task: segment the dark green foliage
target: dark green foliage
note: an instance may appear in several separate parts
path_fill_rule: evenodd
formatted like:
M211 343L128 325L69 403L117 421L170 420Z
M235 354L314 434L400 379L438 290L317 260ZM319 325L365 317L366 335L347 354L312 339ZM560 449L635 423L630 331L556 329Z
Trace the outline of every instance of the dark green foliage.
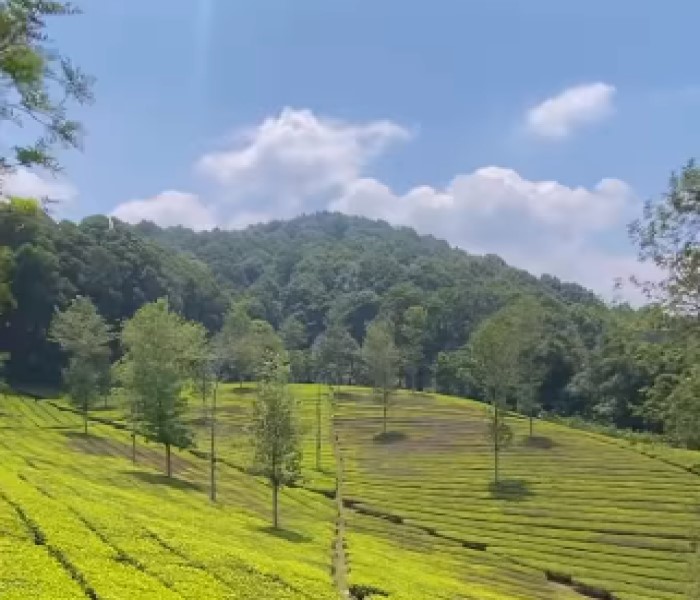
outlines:
M526 349L528 378L518 377L503 402L528 415L540 412L579 415L615 426L663 430L680 443L691 443L688 432L681 427L694 387L692 344L695 317L676 315L663 324L651 323L643 311L607 306L587 290L549 276L537 278L509 266L496 256L475 257L433 238L367 219L324 213L232 231L193 232L183 228L162 229L146 222L134 227L99 215L79 223L55 223L31 201L16 200L0 206L0 236L6 249L0 255L0 293L5 298L0 331L0 352L9 352L8 380L57 383L62 363L56 348L45 339L54 310L62 310L75 295L89 296L110 324L117 327L144 304L166 296L170 307L184 317L204 324L211 334L221 327L226 349L221 374L227 380L253 379L264 351L286 352L293 380L373 384L373 375L357 350L364 343L368 324L377 318L391 323L394 342L400 351L403 376L396 383L485 399L486 395L469 347L474 331L499 310L527 299L538 307L532 324L511 335Z
M9 352L8 376L10 380L56 384L60 378L61 362L56 347L47 341L47 331L55 310L63 309L71 299L79 295L90 298L102 316L114 326L133 315L143 304L167 295L171 307L189 319L198 320L212 330L219 329L228 302L226 292L216 284L207 267L198 261L167 250L135 233L131 227L106 217L89 217L77 225L67 221L55 223L40 210L28 211L23 209L19 200L7 204L0 203L0 238L9 250L12 269L11 293L15 307L2 313L6 326L0 329L0 352Z

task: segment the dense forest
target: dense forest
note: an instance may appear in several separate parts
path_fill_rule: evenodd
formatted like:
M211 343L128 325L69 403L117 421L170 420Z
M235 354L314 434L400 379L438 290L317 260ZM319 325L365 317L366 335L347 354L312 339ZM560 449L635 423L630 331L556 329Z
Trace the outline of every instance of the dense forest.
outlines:
M473 256L431 237L376 221L334 213L322 213L231 231L216 230L196 233L181 227L164 229L146 222L133 226L105 216L88 217L78 224L66 221L57 222L30 202L17 199L0 206L0 238L6 244L2 252L3 304L0 349L8 358L4 371L9 382L58 385L65 360L47 334L53 316L77 296L87 296L110 325L116 329L142 305L167 296L170 308L214 333L238 317L264 324L285 345L293 379L301 382L321 379L364 384L370 379L361 351L368 325L374 321L390 324L402 386L487 399L488 392L475 364L473 338L480 328L505 312L528 314L523 330L506 332L512 342L528 340L529 392L525 395L522 382L508 392L512 408L521 407L523 395L532 396L529 411L574 415L620 427L664 432L675 440L695 445L698 440L693 428L682 424L695 408L687 403L687 372L695 368L686 326L694 317L676 312L673 318L656 303L638 311L626 305L611 306L581 286L546 275L539 278L509 266L497 256ZM241 379L250 375L241 365L227 375Z

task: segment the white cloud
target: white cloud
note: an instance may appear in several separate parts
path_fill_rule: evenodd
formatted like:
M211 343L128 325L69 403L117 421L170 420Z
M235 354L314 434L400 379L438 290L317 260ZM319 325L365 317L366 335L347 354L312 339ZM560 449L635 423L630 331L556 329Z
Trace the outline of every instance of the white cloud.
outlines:
M292 216L303 210L322 208L324 197L330 193L336 192L360 176L364 168L391 143L407 139L409 135L407 130L392 122L383 120L357 124L317 116L309 110L296 110L285 107L278 116L267 118L258 126L237 133L233 147L204 155L197 163L198 171L226 188L222 199L228 203L240 206L244 202L255 207L255 212L272 212L277 217Z
M613 111L613 101L616 91L614 86L600 82L567 88L556 96L547 99L528 111L526 120L528 129L533 133L542 137L554 139L560 139L569 136L573 131L581 126L602 120L611 115Z
M120 204L110 214L128 223L137 223L143 220L152 221L163 226L183 225L194 230L201 230L213 228L216 224L213 211L201 201L197 195L173 190L163 192L151 198L131 200Z
M627 267L634 259L628 254L609 254L598 250L591 240L593 235L610 230L624 232L624 225L635 199L628 185L617 179L604 179L591 188L569 187L555 181L530 181L512 170L490 165L470 173L457 175L445 189L437 189L427 186L416 187L399 196L376 179L358 179L347 188L344 194L329 205L331 209L383 219L393 223L411 226L424 233L431 233L473 253L496 253L510 263L538 274L546 272L580 282L610 296L615 278L628 275Z
M409 138L408 130L389 121L351 123L316 116L310 110L285 110L238 135L233 147L204 155L196 164L197 171L217 187L205 203L196 195L170 191L146 200L134 200L118 206L112 214L127 221L152 220L162 225L182 224L199 230L212 227L237 228L253 223L327 209L384 219L392 223L415 227L419 232L433 234L476 254L496 253L512 264L538 274L545 272L585 284L611 298L614 278L627 276L635 262L630 248L611 253L599 244L598 237L614 236L623 241L626 223L637 209L635 196L629 186L619 179L606 178L591 186L569 186L557 181L534 181L511 169L493 165L456 175L449 184L440 188L423 185L399 193L380 180L368 176L368 166L389 144Z
M42 175L23 167L19 167L4 175L0 184L0 189L4 195L43 199L47 198L51 200L66 202L73 201L77 196L77 190L72 184L64 179L47 174Z

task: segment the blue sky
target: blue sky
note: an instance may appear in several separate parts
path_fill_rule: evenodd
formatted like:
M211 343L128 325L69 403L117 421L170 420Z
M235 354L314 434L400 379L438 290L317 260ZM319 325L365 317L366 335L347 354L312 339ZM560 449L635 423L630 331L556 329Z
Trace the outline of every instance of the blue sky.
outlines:
M77 111L87 130L84 151L64 154L64 181L17 175L16 188L67 197L62 214L75 219L94 213L112 213L129 221L147 217L166 225L180 223L198 228L243 226L255 221L329 208L410 225L477 253L494 252L520 267L577 280L609 297L613 278L637 269L624 225L639 213L642 200L663 191L670 172L696 153L700 116L700 86L693 51L700 4L677 0L671 10L661 2L473 0L398 1L258 0L249 3L224 0L82 0L83 16L52 22L51 33L58 47L97 78L95 106Z

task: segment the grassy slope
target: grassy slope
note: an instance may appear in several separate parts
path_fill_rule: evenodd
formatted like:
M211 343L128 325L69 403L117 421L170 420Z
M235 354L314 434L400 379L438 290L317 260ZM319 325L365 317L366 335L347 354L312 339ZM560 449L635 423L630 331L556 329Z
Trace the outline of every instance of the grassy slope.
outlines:
M522 446L526 425L517 421L517 444L503 456L507 494L489 489L491 458L483 436L485 412L481 405L448 398L403 394L392 411L392 430L405 436L387 445L374 441L382 413L361 390L348 389L339 394L334 422L344 460L345 494L361 508L401 517L403 525L346 509L346 533L351 583L379 587L396 600L448 599L521 600L582 598L567 588L546 581L543 570L558 571L614 592L621 598L679 600L685 588L688 536L694 525L693 500L697 490L697 476L624 447L624 443L550 424L537 424L538 447ZM207 462L189 453L177 453L177 484L167 484L157 472L162 466L161 448L140 445L139 465L131 466L127 434L107 425L95 425L88 440L79 435L79 419L43 403L13 399L0 407L0 517L0 598L85 598L81 585L66 574L66 563L99 598L335 598L330 568L335 512L334 501L304 489L286 490L282 498L283 535L268 532L269 492L264 483L240 471L251 459L243 428L251 389L226 386L220 397L221 504L213 508L206 500ZM329 403L323 399L322 472L316 471L314 435L316 386L293 386L304 406L304 488L329 492L334 489L336 462L332 451ZM199 405L193 403L191 420L198 428L198 451L207 452L208 442ZM464 548L461 540L489 545L486 551ZM46 538L43 545L33 543L32 525ZM118 410L103 410L97 416L119 419ZM690 452L678 460L694 462ZM49 553L55 549L65 566Z

